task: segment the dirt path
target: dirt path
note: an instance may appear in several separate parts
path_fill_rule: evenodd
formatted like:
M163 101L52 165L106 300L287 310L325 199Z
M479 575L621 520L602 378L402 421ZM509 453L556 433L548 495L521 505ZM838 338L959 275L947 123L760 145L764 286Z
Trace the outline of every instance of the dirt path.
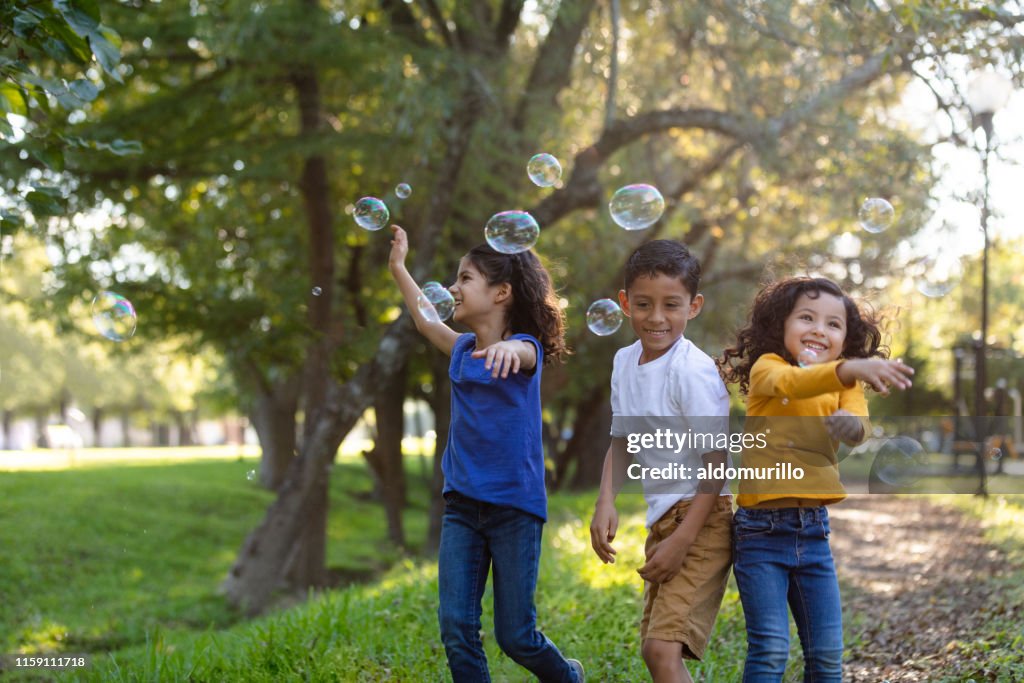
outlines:
M919 499L861 494L830 508L832 527L831 543L844 593L844 615L860 642L852 647L845 675L849 681L935 681L937 671L956 673L964 663L957 643L975 639L984 623L997 614L1007 614L1024 623L1024 606L1006 604L991 579L1012 571L1004 552L985 542L980 523L958 511Z

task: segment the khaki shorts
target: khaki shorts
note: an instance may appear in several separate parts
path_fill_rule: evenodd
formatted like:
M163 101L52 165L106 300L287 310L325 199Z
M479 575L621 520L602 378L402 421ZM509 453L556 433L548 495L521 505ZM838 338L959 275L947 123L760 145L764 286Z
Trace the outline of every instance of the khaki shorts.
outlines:
M654 639L682 643L683 658L701 660L725 592L732 560L731 536L732 518L732 496L719 496L696 540L689 550L683 568L672 580L663 584L644 583L644 609L641 624L641 640ZM652 526L645 545L645 552L649 556L659 542L674 532L683 519L690 505L690 500L683 500L671 508Z

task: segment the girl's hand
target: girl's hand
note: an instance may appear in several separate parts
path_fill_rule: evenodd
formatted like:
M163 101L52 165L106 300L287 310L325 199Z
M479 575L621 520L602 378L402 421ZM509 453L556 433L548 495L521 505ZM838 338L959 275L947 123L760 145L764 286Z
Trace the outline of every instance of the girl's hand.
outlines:
M840 409L835 411L832 415L825 418L825 422L826 428L831 438L850 444L859 443L863 437L864 430L862 421L845 409Z
M501 341L472 353L473 358L486 358L485 369L492 370L492 378L497 378L499 374L503 378L507 378L510 370L514 374L519 372L521 361L519 353L519 348L522 343L512 339L512 341Z
M405 260L408 253L408 240L406 232L399 225L391 225L391 229L393 233L393 238L391 241L391 249L389 257L389 269L393 269L400 266L404 266Z
M868 384L883 396L888 396L890 387L904 390L911 387L910 377L914 374L914 369L898 361L894 361L878 358L869 358L865 359L853 359L844 361L838 366L837 373L840 379L845 384L852 384L852 379L858 379Z

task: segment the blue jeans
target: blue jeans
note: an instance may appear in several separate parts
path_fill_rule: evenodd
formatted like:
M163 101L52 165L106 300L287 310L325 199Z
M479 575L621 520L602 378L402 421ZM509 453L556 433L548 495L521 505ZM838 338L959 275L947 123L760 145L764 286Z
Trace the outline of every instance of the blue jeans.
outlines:
M748 650L743 673L743 683L779 682L784 674L789 652L789 628L787 604L794 616L805 660L804 682L811 683L842 681L843 638L840 594L828 538L830 530L827 508L814 507L765 509L739 508L734 517L734 572L746 620Z
M443 516L439 556L439 623L449 666L455 683L490 681L487 660L480 638L481 601L489 571L493 567L494 631L497 643L508 656L544 682L576 683L575 672L553 643L536 629L535 591L541 547L543 519L511 507L488 504L449 491Z

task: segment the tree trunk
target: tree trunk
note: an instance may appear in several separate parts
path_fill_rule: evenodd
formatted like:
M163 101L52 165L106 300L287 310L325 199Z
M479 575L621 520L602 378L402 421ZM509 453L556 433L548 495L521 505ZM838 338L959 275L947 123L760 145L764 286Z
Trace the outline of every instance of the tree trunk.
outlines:
M49 436L46 430L47 422L46 411L40 410L35 413L35 425L37 434L36 441L36 446L40 448L50 448Z
M576 469L571 484L572 489L583 489L597 487L600 483L605 455L610 441L611 409L605 386L601 385L590 394L584 404L579 407L573 430L573 435L566 447L568 457L576 462Z
M102 447L102 427L104 416L104 410L100 407L94 407L92 417L93 443L93 447Z
M309 400L318 393L315 385L305 387L306 423L301 454L290 466L276 502L271 506L262 522L247 538L223 586L228 601L254 614L263 611L279 589L304 590L319 583L325 572L322 560L319 568L312 567L315 556L323 557L326 523L326 489L329 467L342 440L374 398L377 388L405 364L414 330L409 314L403 314L383 335L372 358L342 386L329 381L329 344L339 331L314 327L321 336L309 345L305 378L321 378L328 384L325 399L320 406ZM413 277L421 277L431 263L444 226L451 213L454 193L469 147L473 130L482 112L478 85L472 78L467 78L444 132L445 154L434 175L439 179L430 195L427 214L418 233L422 240L411 269ZM334 244L317 241L332 234L327 225L320 234L310 215L311 244L320 246L319 253L313 256L313 271L330 267ZM305 573L293 571L294 565L309 569ZM311 186L304 175L303 193ZM305 116L308 104L299 102ZM317 307L310 306L311 322ZM328 283L316 283L328 292Z
M448 372L450 359L442 354L431 353L431 364L433 391L429 400L430 406L434 414L436 441L433 463L433 471L430 489L430 500L428 534L424 549L427 554L436 554L439 548L442 516L444 511L444 502L442 495L444 480L441 464L444 451L446 446L451 416L451 388Z
M191 419L191 415L180 411L174 411L174 417L176 426L178 433L178 446L186 447L195 445L194 430L194 423Z
M594 446L598 436L592 437L588 431L594 428L592 422L600 417L602 409L608 408L608 396L603 383L596 386L578 402L575 408L575 417L572 422L572 435L555 460L555 482L558 488L569 485L576 486L584 460L593 455L583 450ZM611 425L609 417L608 428L604 433L604 444L600 446L602 463L608 448L608 435ZM574 462L575 470L571 485L568 480L568 471ZM599 469L598 474L598 484L601 479Z
M402 520L402 511L406 502L406 483L402 451L402 441L404 430L404 402L408 367L405 363L396 374L380 385L374 406L376 416L377 434L373 450L365 454L369 465L374 471L380 484L381 499L385 509L389 539L396 545L404 548L406 544Z
M132 447L131 432L131 417L129 412L123 411L120 418L122 434L122 447Z
M258 436L261 449L260 474L260 484L268 490L277 490L283 482L289 465L294 458L296 450L296 415L298 404L299 381L295 378L273 385L268 390L259 390L249 409L249 418Z
M12 442L12 427L14 412L8 409L2 410L2 418L0 418L0 424L2 424L4 450L13 450Z

